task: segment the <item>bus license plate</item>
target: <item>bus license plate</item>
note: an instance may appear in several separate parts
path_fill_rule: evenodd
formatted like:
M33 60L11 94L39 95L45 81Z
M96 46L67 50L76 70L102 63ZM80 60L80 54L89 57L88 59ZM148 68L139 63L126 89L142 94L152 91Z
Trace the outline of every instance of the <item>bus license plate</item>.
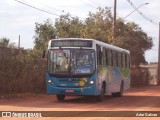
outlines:
M66 93L73 93L75 91L73 90L66 90Z

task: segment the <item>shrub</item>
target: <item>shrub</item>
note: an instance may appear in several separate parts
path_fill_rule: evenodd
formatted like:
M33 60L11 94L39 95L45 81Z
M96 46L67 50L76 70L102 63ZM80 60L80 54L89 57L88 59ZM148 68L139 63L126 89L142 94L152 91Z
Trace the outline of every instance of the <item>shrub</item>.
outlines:
M132 68L131 72L132 70L131 75L131 87L140 86L144 86L148 85L148 82L150 77L149 77L150 75L149 70L147 68L143 68L137 67L136 68Z
M39 56L34 53L34 51L23 50L13 49L6 48L5 50L4 47L2 52L0 53L4 55L0 57L0 85L1 91L0 89L0 94L7 94L26 93L44 93L45 91L45 77L46 65L46 61L41 59Z

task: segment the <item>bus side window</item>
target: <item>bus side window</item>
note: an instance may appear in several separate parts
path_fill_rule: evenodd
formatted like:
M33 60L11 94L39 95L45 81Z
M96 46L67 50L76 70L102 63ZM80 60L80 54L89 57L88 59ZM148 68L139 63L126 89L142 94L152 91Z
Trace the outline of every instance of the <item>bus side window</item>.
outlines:
M109 65L109 61L108 58L109 60L108 56L109 58L108 53L108 49L105 49L105 57L106 61L105 59L107 67Z
M121 67L123 67L123 53L121 53Z
M118 52L116 50L116 65L119 66L118 61Z
M102 53L102 62L103 66L106 66L106 50L103 46Z
M122 67L122 57L120 52L118 52L118 66L121 67Z
M114 51L112 52L113 58L113 66L117 66L117 56L116 51Z
M125 54L124 53L122 54L123 58L122 61L123 59L123 67L125 68L126 63L125 60Z
M112 51L112 56L113 66L115 66L115 51Z
M113 50L111 50L111 66L113 66Z
M97 65L102 65L102 55L101 46L97 45L96 44L97 52Z
M112 50L108 50L108 61L110 66L114 65L113 64L112 54Z
M103 51L99 50L99 65L102 65L103 60L102 62L103 58L102 60L103 56L102 52Z

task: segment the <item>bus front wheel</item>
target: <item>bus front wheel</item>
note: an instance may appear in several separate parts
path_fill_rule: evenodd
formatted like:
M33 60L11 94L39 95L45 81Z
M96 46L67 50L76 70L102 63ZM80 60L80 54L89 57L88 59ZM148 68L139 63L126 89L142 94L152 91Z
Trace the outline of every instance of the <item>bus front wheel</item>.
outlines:
M99 102L103 101L105 93L105 84L103 83L101 90L100 96L99 94L97 97L97 101Z
M66 96L62 94L58 94L57 96L57 100L60 101L64 101L65 97Z

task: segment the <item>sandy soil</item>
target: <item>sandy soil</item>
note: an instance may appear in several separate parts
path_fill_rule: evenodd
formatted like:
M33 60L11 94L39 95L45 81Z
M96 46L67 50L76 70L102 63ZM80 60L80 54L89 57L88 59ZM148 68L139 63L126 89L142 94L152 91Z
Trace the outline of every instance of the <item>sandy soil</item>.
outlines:
M55 95L21 95L16 97L10 98L6 98L0 99L0 111L52 111L138 111L158 111L160 115L160 86L147 86L149 87L137 88L132 88L125 92L123 97L117 98L118 97L107 96L105 97L103 102L96 102L95 98L93 97L81 97L77 96L75 97L67 96L64 102L58 102ZM83 117L77 116L79 117L74 117L70 116L72 117L53 117L33 118L24 118L28 120L31 119L37 120L41 119L48 120L55 120L59 119L62 120L66 119L73 120L102 120L106 119L107 120L114 120L112 119L121 120L151 120L159 120L160 118L160 117L129 117L131 118L125 117ZM23 118L3 118L1 117L0 119L7 120L14 120L25 119Z

